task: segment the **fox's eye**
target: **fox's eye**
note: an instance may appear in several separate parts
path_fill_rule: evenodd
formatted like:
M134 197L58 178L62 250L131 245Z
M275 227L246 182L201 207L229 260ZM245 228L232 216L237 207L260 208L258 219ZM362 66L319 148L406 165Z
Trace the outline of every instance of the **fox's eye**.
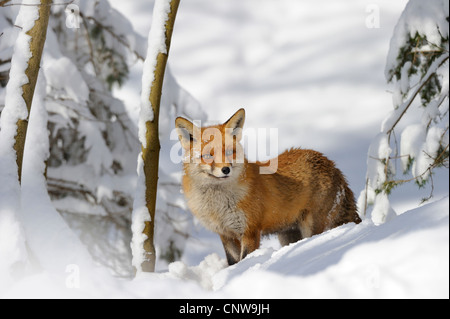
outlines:
M233 155L234 151L231 149L227 150L226 149L225 154L226 156L230 156Z
M202 157L204 160L208 160L212 159L213 156L210 154L203 154Z

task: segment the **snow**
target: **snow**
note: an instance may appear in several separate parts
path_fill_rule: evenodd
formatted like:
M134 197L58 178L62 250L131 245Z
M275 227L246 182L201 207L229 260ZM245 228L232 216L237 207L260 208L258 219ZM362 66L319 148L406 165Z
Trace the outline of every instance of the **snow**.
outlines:
M29 82L25 72L28 60L31 56L29 45L31 37L26 34L34 25L39 16L37 6L22 6L16 19L15 24L22 27L14 45L14 53L11 62L11 73L17 75L9 79L6 90L5 105L1 118L0 151L0 261L0 281L5 282L4 287L8 287L15 272L23 271L27 263L27 255L23 230L17 215L21 208L20 187L18 180L18 176L15 151L13 149L17 127L16 126L17 120L28 118L28 111L22 95L22 86ZM36 4L40 1L34 0L30 4Z
M85 83L81 75L76 68L68 58L63 56L59 50L55 33L50 31L47 35L45 46L48 49L44 50L44 56L42 59L42 64L44 72L50 86L56 89L65 89L70 98L77 102L86 102L89 97L89 88ZM60 70L64 70L64 73L61 73Z
M320 5L289 0L241 0L219 1L189 0L180 3L165 82L165 87L174 87L179 83L200 101L206 114L187 93L163 97L162 105L178 105L177 114L169 107L161 109L161 181L169 183L180 180L181 165L170 162L170 153L177 140L169 138L175 115L191 113L198 120L224 121L240 107L246 107L246 128L278 128L278 152L292 146L317 149L331 158L347 177L354 192L363 189L366 181L367 150L385 116L392 108L391 94L387 92L383 70L393 29L407 1L323 1ZM386 219L377 222L367 218L358 225L348 224L282 248L273 237L266 238L260 248L235 265L228 267L218 235L206 231L200 224L186 222L190 237L179 239L186 246L181 260L167 264L157 259L157 273L142 274L136 278L118 278L91 261L91 257L56 212L44 191L41 160L45 157L45 146L36 142L27 152L27 157L40 159L35 162L27 160L25 209L20 217L0 211L0 255L6 242L10 253L21 253L17 248L25 232L42 267L38 268L29 265L25 275L9 275L9 264L0 256L0 298L273 298L449 298L449 219L448 170L441 170L434 176L435 190L433 202L419 206L422 191L406 185L394 190L389 201L377 196L382 212L394 210L396 214L372 214ZM149 21L154 1L127 1L113 0L112 5L126 15L143 36L149 35ZM143 66L138 64L129 81L117 95L124 100L133 118L137 120ZM14 170L1 170L0 196L9 200L17 189L13 187ZM157 190L160 209L165 209L162 199L170 198L183 208L183 196L176 187ZM380 135L372 146L374 157L388 156L392 151ZM365 25L369 5L379 9L379 27L371 28ZM107 196L110 183L118 182L104 178L96 191ZM85 95L81 84L69 82L72 91L65 92L71 96L80 90L80 101ZM418 134L409 121L398 128L407 135ZM164 241L170 235L157 224L155 238ZM42 123L30 124L30 131L44 136ZM4 138L8 126L3 109L0 138ZM423 136L424 140L436 142L440 132L435 131ZM404 149L419 149L410 138ZM75 175L80 171L75 167L60 174ZM136 180L122 184L122 188L133 188ZM142 194L136 198L137 206L144 207ZM79 5L81 10L90 8L87 1ZM0 147L0 157L11 154ZM90 213L89 208L84 206L77 209ZM188 219L181 208L180 215ZM85 178L94 183L98 180ZM374 194L367 195L375 200Z
M378 194L372 199L374 207L371 213L371 219L375 225L380 225L394 218L397 214L394 209L393 209L389 200L388 195L383 192Z
M151 87L154 80L154 72L156 67L157 57L159 53L167 54L165 31L164 27L169 16L170 10L170 0L157 0L153 10L151 28L148 37L148 47L143 69L142 81L141 102L139 121L139 139L144 148L146 147L146 122L154 120L153 107L149 101Z
M138 276L142 271L141 266L145 259L144 242L147 238L147 235L143 234L145 226L145 222L152 220L146 204L145 195L145 184L144 165L141 153L138 158L137 170L138 178L137 185L135 193L136 193L133 205L132 220L132 224L131 226L133 235L131 244L132 254L133 255L132 264L136 269Z
M367 162L367 167L368 167L366 176L367 182L366 188L360 193L358 201L358 206L361 212L365 206L366 208L366 203L373 204L373 208L370 214L372 221L377 225L381 224L391 219L396 216L396 212L390 202L388 195L384 192L376 193L376 190L383 189L383 185L386 181L386 170L389 170L394 175L397 169L389 159L393 151L391 147L390 148L389 137L383 131L375 136L369 147ZM406 146L410 150L410 143L406 142L406 145L402 144L403 150L406 150ZM406 130L406 137L409 137L409 130ZM386 164L388 161L388 166L386 169ZM412 141L407 139L406 141Z
M270 250L253 254L241 264L226 269L216 275L221 290L238 298L248 296L248 291L243 292L241 287L252 286L251 298L364 298L441 297L448 296L448 274L443 271L448 265L448 211L448 197L439 202L416 210L407 212L393 220L380 226L376 226L366 221L358 225L349 224L291 245L276 251ZM417 258L417 251L422 251L425 258ZM434 278L433 271L441 274ZM224 287L220 282L225 280L221 276L226 278ZM432 240L437 246L430 244Z
M448 38L449 30L449 26L445 19L449 11L449 2L445 0L433 0L428 2L418 1L413 1L406 7L399 20L394 31L395 36L391 38L389 51L387 57L387 61L385 69L386 78L389 78L389 72L395 65L399 50L404 44L408 36L414 37L418 32L421 36L426 36L431 45L441 46L441 38Z
M279 249L268 247L256 250L241 262L226 268L226 260L214 253L207 256L198 265L190 266L180 261L170 264L167 271L143 275L133 280L121 280L91 269L81 268L78 287L67 283L75 273L51 274L43 272L28 276L18 282L1 296L7 298L23 297L66 298L238 298L449 298L449 197L407 212L390 221L378 226L367 220L359 224L347 224Z
M392 98L393 109L382 122L381 131L376 137L369 148L368 158L367 185L365 190L361 193L359 203L363 202L362 198L371 198L366 202L374 204L372 218L376 223L382 222L395 214L387 196L378 192L390 192L389 186L396 186L391 182L402 181L414 181L420 185L430 180L440 148L445 149L449 145L442 143L448 140L448 23L448 2L443 0L430 1L425 5L423 1L410 0L402 13L392 35L384 75L393 88ZM413 178L396 176L398 159L400 157L404 175L411 173ZM395 130L401 126L407 126L401 128L400 153L398 153L398 142ZM428 59L429 51L434 52L436 58ZM412 52L414 56L412 61L408 61L409 57L407 52ZM433 84L431 89L427 87L433 80L439 84ZM425 39L419 42L417 35Z
M84 266L92 268L93 262L86 248L56 210L52 204L46 189L46 181L44 176L45 168L45 161L49 155L49 142L47 138L47 114L44 104L45 88L46 82L41 71L35 90L28 129L34 134L27 134L27 142L25 147L24 156L23 178L21 188L21 202L20 219L25 230L28 247L33 251L33 255L42 267L52 273L61 272L67 265L76 264L80 267Z
M420 155L422 147L426 137L426 128L421 124L414 124L406 127L403 131L401 135L400 154L409 154L409 156L405 156L401 158L402 162L403 171L406 171L409 161L409 157L414 158L418 158ZM417 162L415 160L412 165L412 171L415 177L417 176L417 172L421 170L416 169Z
M420 90L421 86L417 85L407 96L405 100L401 99L397 101L397 98L394 97L394 110L385 119L382 124L381 131L385 133L392 129L404 112L408 109L415 99L417 94ZM448 68L448 61L444 62L449 59L449 53L442 55L434 60L431 64L427 72L423 77L423 80L427 79L436 72L440 66L444 64L443 69ZM424 119L428 119L435 109L432 105L430 114L428 110L423 112L428 115L428 117L424 116ZM448 88L443 87L440 95L444 97L447 91L448 93ZM401 88L405 85L400 84ZM445 114L444 112L440 112L440 114ZM448 84L448 80L446 83ZM433 119L437 117L435 116Z

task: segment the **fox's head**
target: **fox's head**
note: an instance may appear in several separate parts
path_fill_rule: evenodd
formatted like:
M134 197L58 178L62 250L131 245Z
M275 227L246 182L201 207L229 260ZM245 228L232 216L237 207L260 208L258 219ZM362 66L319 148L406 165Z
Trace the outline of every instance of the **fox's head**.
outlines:
M185 151L185 158L186 168L191 176L197 176L207 178L212 183L220 183L238 178L242 170L244 163L244 153L243 148L240 143L242 136L242 130L245 119L245 109L240 109L228 120L224 124L205 127L199 127L187 119L180 117L176 119L175 124L181 145Z

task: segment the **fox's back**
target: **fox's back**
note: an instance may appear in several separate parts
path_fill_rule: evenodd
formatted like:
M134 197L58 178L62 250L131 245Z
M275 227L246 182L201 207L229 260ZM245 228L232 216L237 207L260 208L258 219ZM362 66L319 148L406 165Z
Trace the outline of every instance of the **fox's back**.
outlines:
M262 175L265 186L257 188L264 193L258 196L265 198L265 210L263 227L268 233L288 227L292 224L303 221L310 226L307 235L312 235L348 222L360 222L353 193L349 187L345 178L340 170L336 168L334 163L319 152L311 150L299 149L291 149L278 156L278 169L276 173L271 175Z

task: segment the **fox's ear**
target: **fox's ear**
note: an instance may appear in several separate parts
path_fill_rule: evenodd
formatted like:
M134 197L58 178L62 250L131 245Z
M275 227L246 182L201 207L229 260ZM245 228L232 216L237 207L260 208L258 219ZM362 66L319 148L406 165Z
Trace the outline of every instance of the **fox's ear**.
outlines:
M195 141L194 140L194 124L188 120L182 117L177 117L175 121L175 125L178 135L180 141L183 148L187 150L189 150L191 142Z
M245 109L241 108L228 120L224 123L226 129L232 129L231 134L235 136L236 136L237 141L241 141L240 140L242 136L242 131L245 120Z

